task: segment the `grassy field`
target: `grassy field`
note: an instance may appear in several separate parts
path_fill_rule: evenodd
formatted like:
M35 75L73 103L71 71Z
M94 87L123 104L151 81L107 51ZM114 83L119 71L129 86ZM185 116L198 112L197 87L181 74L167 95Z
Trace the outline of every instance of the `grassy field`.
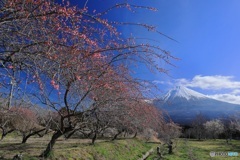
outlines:
M174 153L170 155L167 154L167 150L166 146L162 146L161 149L163 152L163 159L166 160L238 160L240 159L240 140L233 140L228 143L230 144L227 144L225 140L218 140L220 139L214 140L206 140L202 141L192 140L179 139L175 141L175 144ZM227 156L223 157L220 156L210 157L210 153L211 151L218 152L238 152L239 154L237 157L231 157ZM147 160L158 160L156 151L154 154L150 156Z
M90 139L71 139L67 140L60 138L57 142L51 155L49 159L64 160L131 160L136 160L140 158L143 154L152 148L155 148L153 154L146 160L157 160L159 159L156 152L156 147L160 145L157 143L146 143L140 140L136 139L122 139L114 141L104 140L98 140L95 145L90 145ZM170 155L167 152L167 146L160 146L161 152L162 150L164 160L240 160L240 154L236 157L222 157L220 156L210 157L210 151L219 152L236 152L240 153L240 140L231 140L228 145L225 140L206 140L202 141L183 139L177 139L174 143L174 153ZM19 136L13 135L7 137L2 141L0 141L0 159L12 159L13 156L20 153L22 154L25 160L35 160L39 159L38 156L45 148L51 136L46 136L43 138L30 138L26 144L20 144L21 140Z
M66 140L62 138L57 141L57 142L51 155L49 159L64 160L107 160L136 160L142 156L146 152L153 147L157 147L157 144L150 143L146 143L137 139L122 139L114 141L104 140L98 140L95 145L90 145L90 140L86 139L72 139ZM38 156L45 148L50 137L40 138L30 138L26 144L20 144L21 140L20 137L14 136L10 136L0 142L0 159L12 159L13 156L20 153L22 154L25 160L34 160L39 159Z

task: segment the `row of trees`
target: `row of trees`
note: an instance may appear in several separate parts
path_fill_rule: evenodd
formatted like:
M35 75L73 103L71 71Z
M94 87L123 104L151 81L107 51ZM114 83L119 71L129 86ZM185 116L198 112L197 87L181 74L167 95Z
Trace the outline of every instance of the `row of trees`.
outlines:
M118 31L119 25L130 24L145 28L150 31L155 31L154 27L146 24L109 21L106 16L113 10L124 8L135 10L140 9L153 10L155 8L132 5L126 3L118 4L104 11L96 12L90 12L87 7L77 8L64 1L60 4L50 0L1 0L0 5L0 94L2 100L1 107L1 128L4 136L13 130L21 131L24 143L29 136L51 129L54 131L47 147L41 156L46 158L53 148L56 141L60 136L73 134L77 131L93 134L93 143L99 134L107 128L116 128L119 134L125 130L131 133L143 131L146 127L156 130L164 123L162 116L156 109L144 101L146 93L146 82L133 77L132 67L140 64L154 71L166 73L167 71L159 65L163 62L169 64L173 58L169 53L157 46L153 46L146 42L136 42L133 36L123 35ZM48 116L44 117L40 114L42 110L48 110ZM36 112L32 108L36 107L40 109Z
M22 138L22 143L26 143L26 142L30 137L38 134L40 137L40 133L43 132L42 134L46 131L46 127L41 124L39 119L37 118L41 118L38 115L28 108L20 107L13 107L9 110L5 110L1 109L0 113L1 115L0 122L0 126L2 133L1 139L2 139L8 134L14 131L18 131L21 134Z
M185 132L185 136L188 137L192 137L197 139L200 140L207 138L214 138L212 139L220 138L224 138L228 141L231 140L236 133L240 132L240 127L239 129L240 123L240 119L236 116L232 116L232 118L224 119L226 118L222 119L207 120L202 114L198 114L192 123L192 126L188 129Z
M146 107L141 109L154 110L150 111L142 111L141 117L133 116L132 115L131 120L128 114L122 113L117 113L120 111L92 111L88 112L84 118L88 119L82 127L77 128L66 134L63 135L67 139L74 135L75 137L82 138L92 138L92 143L94 143L98 136L112 138L112 140L116 139L118 135L124 133L125 136L127 134L135 137L138 133L142 134L145 130L149 129L151 130L155 129L155 133L157 128L153 127L159 124L153 124L156 123L160 123L161 113L151 106L144 106ZM61 117L57 113L52 111L42 110L41 113L31 108L21 107L17 107L13 107L9 110L1 110L0 112L1 116L0 121L0 127L2 131L2 139L8 134L15 131L21 134L22 138L22 143L26 143L26 141L32 136L37 136L41 137L50 132L58 131L59 123L61 121ZM159 117L150 118L148 117L151 112L154 114L157 113ZM163 119L161 122L164 123ZM79 119L75 119L76 121ZM148 120L147 122L144 120ZM129 121L126 120L129 119Z

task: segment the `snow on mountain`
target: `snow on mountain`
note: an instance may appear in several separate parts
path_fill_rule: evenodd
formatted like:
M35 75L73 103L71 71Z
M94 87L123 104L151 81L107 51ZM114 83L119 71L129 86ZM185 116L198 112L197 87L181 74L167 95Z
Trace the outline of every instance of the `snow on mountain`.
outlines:
M192 99L196 99L209 98L203 94L197 92L193 90L187 88L183 86L176 86L176 87L168 92L163 99L164 99L165 102L168 101L175 99L176 97L180 97L185 99L188 100Z

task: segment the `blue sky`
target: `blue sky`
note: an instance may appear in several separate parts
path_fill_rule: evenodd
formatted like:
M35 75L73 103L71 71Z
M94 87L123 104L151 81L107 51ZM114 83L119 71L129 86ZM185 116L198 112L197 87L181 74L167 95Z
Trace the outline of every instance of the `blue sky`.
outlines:
M136 76L147 79L157 84L163 92L177 85L183 85L214 98L240 104L240 16L240 0L151 0L126 0L121 2L127 2L131 4L150 6L157 8L158 12L152 12L141 10L137 10L134 14L124 10L112 13L109 18L124 21L140 22L155 25L159 31L175 39L178 43L171 40L165 37L139 29L126 27L122 29L122 32L128 34L133 32L136 37L143 38L150 38L158 42L152 42L171 52L175 56L182 60L172 62L177 67L162 66L170 69L169 76L161 74L151 74L145 70L138 71ZM116 3L120 3L120 1L106 0L83 0L78 2L78 6L81 7L86 3L89 9L101 10ZM73 4L77 4L78 1L72 1Z

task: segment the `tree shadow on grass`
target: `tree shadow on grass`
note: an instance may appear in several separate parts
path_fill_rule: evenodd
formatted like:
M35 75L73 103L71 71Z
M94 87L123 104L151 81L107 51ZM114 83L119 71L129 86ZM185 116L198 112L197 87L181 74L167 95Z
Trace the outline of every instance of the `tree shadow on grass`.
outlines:
M3 151L5 150L6 151L20 150L24 150L29 148L30 146L28 144L16 143L12 143L8 144L6 143L2 145L0 143L0 150Z
M17 154L21 154L25 156L29 156L31 154L32 158L33 157L39 156L38 155L42 149L42 147L37 147L35 144L34 146L31 144L14 143L13 143L6 143L4 144L0 144L0 160L11 159Z
M232 150L230 151L236 151L240 152L240 143L239 145L235 144L231 144L231 148Z
M151 142L146 142L144 143L153 144L163 144L160 142L153 142L149 141Z

